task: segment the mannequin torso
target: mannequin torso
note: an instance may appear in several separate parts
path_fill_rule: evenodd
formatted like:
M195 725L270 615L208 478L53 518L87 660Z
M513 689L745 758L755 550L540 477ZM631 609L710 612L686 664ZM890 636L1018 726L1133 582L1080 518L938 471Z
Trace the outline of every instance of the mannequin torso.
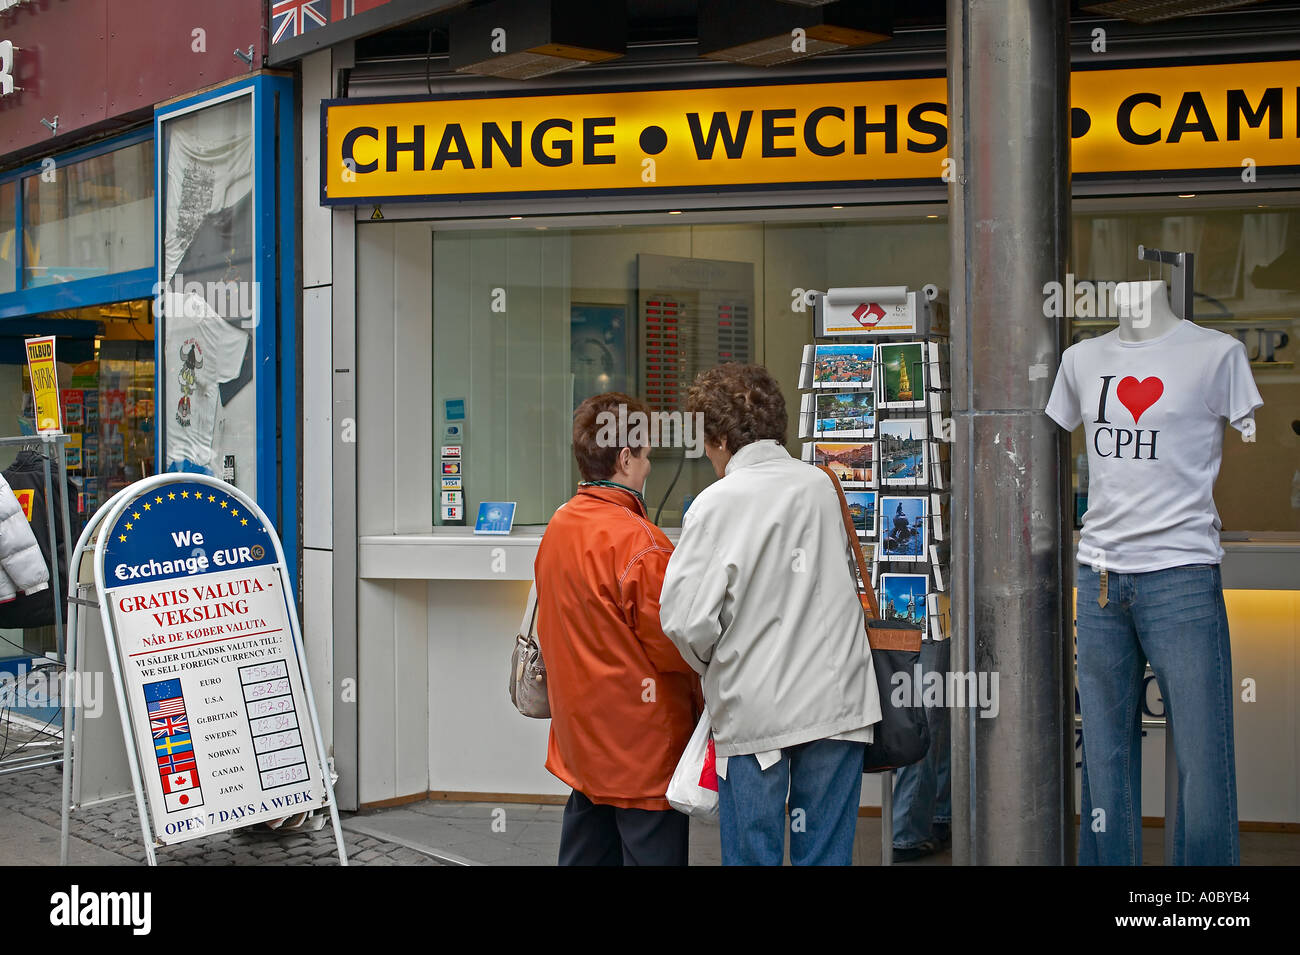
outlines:
M1169 304L1165 283L1160 280L1117 283L1114 295L1115 302L1118 307L1119 335L1121 340L1129 342L1147 341L1160 337L1173 329L1182 319L1174 314Z
M1162 280L1117 283L1114 298L1118 312L1118 336L1124 342L1142 342L1154 340L1173 330L1182 319L1173 313L1169 303L1166 285ZM1255 442L1255 425L1253 413L1231 423L1241 433L1243 442Z

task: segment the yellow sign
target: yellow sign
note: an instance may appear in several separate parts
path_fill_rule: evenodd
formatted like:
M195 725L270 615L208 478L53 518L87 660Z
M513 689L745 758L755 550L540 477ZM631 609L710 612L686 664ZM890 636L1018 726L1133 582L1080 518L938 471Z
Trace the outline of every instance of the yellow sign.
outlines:
M946 79L939 77L873 80L403 101L336 100L323 103L322 202L332 204L449 198L737 189L938 180L948 173ZM1075 174L1202 169L1251 169L1300 165L1300 61L1080 71L1072 73L1072 165Z
M31 380L37 430L39 434L57 434L63 431L55 362L55 336L47 336L25 340L29 370Z

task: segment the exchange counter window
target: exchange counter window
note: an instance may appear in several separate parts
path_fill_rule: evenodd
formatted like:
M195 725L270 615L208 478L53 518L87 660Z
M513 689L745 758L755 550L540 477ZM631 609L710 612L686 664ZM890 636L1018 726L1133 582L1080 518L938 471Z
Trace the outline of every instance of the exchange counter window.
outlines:
M1300 533L1300 378L1296 369L1300 328L1300 205L1261 205L1253 199L1234 208L1202 209L1192 199L1135 212L1075 211L1071 278L1060 299L1069 321L1073 341L1105 333L1116 325L1108 282L1170 279L1170 271L1136 259L1137 245L1194 253L1194 321L1237 337L1245 346L1264 405L1256 413L1256 442L1244 444L1235 430L1227 431L1215 497L1225 536L1293 537ZM1072 462L1076 527L1087 502L1086 449L1080 429L1073 437Z
M913 219L821 222L757 222L574 229L533 228L493 231L435 231L433 245L433 412L435 445L462 444L463 454L450 483L463 482L465 516L471 526L480 501L516 501L516 524L543 524L572 494L579 479L571 450L572 411L588 395L623 390L665 415L681 409L694 375L722 361L762 362L783 386L789 418L786 446L797 455L798 363L802 346L811 339L811 314L800 303L802 289L871 284L947 285L947 227L943 221L918 215ZM716 479L689 420L651 435L667 445L652 449L653 466L645 494L652 518L662 502L661 525L676 526L695 495ZM460 426L463 439L447 439L447 426Z

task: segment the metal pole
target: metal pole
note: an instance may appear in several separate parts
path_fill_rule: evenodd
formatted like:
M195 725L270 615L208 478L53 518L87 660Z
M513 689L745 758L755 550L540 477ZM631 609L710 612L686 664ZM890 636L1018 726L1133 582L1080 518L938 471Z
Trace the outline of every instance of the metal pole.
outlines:
M42 456L44 484L44 495L50 550L50 584L52 595L56 634L56 658L60 664L66 664L65 649L65 635L63 629L63 609L61 605L61 588L57 554L57 526L54 518L53 505L54 483L52 477L50 463L50 452L53 447L58 454L62 448L48 435L41 435L47 451Z
M948 0L948 27L951 183L950 213L953 409L953 597L954 669L975 674L991 694L996 676L997 716L983 719L970 699L953 707L953 860L955 864L1062 864L1073 859L1073 764L1068 730L1072 704L1066 618L1070 557L1063 552L1063 491L1061 479L1066 438L1043 413L1063 344L1062 320L1044 317L1045 283L1063 280L1069 230L1068 4L1061 0Z

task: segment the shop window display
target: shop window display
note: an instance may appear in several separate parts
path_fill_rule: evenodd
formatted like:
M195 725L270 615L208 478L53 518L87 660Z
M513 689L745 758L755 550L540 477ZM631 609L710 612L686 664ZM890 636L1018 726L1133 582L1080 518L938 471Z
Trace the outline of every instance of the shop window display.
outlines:
M153 238L154 175L153 142L147 141L23 178L23 182L24 250L23 287L31 288L149 267L154 259Z
M0 183L0 294L12 292L16 289L17 251L16 211L16 184L10 183Z
M1166 202L1151 210L1120 213L1076 209L1070 272L1074 288L1063 288L1058 307L1070 320L1071 342L1103 335L1117 325L1114 283L1170 278L1169 271L1137 259L1137 245L1194 253L1194 322L1228 334L1242 342L1264 404L1257 414L1255 444L1227 440L1214 496L1225 538L1294 538L1300 531L1300 472L1296 455L1300 442L1292 423L1300 418L1300 385L1295 366L1300 334L1300 210L1294 206L1235 201L1238 207L1185 213ZM1087 447L1081 431L1072 438L1072 477L1075 494L1075 527L1088 505ZM1184 207L1201 200L1183 200ZM1049 297L1049 312L1057 306Z
M157 302L162 310L164 378L160 421L164 440L163 469L171 471L194 471L222 477L249 493L256 493L256 417L253 360L258 324L259 295L253 269L253 144L251 96L241 96L165 121L162 148L167 172L164 185L162 289Z

